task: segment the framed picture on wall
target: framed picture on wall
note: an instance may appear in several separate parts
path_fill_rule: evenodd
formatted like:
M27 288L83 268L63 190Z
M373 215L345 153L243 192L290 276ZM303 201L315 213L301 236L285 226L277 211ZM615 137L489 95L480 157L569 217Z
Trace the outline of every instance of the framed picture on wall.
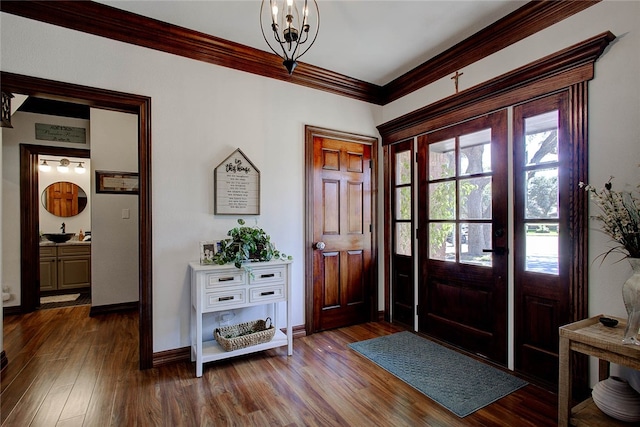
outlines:
M132 172L124 172L102 171L95 171L96 179L96 193L132 194L139 194L139 174Z

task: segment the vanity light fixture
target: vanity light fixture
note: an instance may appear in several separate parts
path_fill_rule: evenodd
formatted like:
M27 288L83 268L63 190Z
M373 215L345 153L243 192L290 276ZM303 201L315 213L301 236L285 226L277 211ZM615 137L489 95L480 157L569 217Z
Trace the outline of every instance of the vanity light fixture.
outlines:
M298 64L297 59L307 52L314 43L317 37L319 28L319 10L316 0L269 0L269 8L264 7L267 0L263 0L260 13L260 23L263 36L270 49L284 60L283 64L290 75ZM265 25L267 21L272 31L272 39L271 43L265 33ZM301 47L310 40L305 49ZM316 23L312 29L310 22ZM270 15L269 19L263 15ZM310 12L315 16L310 17ZM313 11L310 6L313 6Z
M79 161L78 166L75 167L75 172L78 174L83 174L86 172L86 168L84 168L83 163L84 162L80 162Z
M41 164L38 167L38 169L42 172L48 172L51 170L51 166L47 163L47 161L43 159Z
M66 173L69 171L69 167L68 167L70 163L68 159L64 158L60 160L60 164L57 167L58 172L62 173Z

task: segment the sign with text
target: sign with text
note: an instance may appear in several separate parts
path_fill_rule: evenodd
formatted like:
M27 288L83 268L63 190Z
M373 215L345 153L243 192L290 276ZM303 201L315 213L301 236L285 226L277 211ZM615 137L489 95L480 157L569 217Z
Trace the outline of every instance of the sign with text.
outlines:
M260 212L260 172L239 148L217 166L214 172L214 198L215 202L214 213L224 215L258 215Z
M35 124L36 140L42 140L86 144L86 128L47 124L37 123Z

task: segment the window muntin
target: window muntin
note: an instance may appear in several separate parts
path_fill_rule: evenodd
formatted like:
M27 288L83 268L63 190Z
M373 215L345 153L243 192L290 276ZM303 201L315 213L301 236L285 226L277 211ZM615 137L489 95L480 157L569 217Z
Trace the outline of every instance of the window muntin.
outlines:
M491 128L487 128L429 144L429 181L428 185L429 259L492 267L492 252L485 252L492 249L492 187Z

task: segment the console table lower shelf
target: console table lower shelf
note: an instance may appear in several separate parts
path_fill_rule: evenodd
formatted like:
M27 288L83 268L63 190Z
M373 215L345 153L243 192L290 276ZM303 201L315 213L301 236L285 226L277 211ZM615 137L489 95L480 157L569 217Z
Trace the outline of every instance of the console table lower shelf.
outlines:
M285 333L279 330L276 330L273 338L271 341L250 346L236 350L230 351L225 351L215 340L205 341L202 344L202 363L204 363L221 360L226 358L248 354L256 352L280 347L288 345L288 339ZM192 358L196 359L196 351L195 346L192 346Z
M627 423L613 419L598 409L591 397L572 407L572 385L572 352L584 354L595 357L599 359L599 381L604 380L609 377L610 363L626 366L635 369L640 369L640 347L622 344L623 333L626 325L626 319L616 318L618 324L614 327L607 327L599 323L599 319L604 315L600 315L572 323L559 328L559 378L558 401L558 427L572 426L585 427L604 427L631 426L636 424Z

